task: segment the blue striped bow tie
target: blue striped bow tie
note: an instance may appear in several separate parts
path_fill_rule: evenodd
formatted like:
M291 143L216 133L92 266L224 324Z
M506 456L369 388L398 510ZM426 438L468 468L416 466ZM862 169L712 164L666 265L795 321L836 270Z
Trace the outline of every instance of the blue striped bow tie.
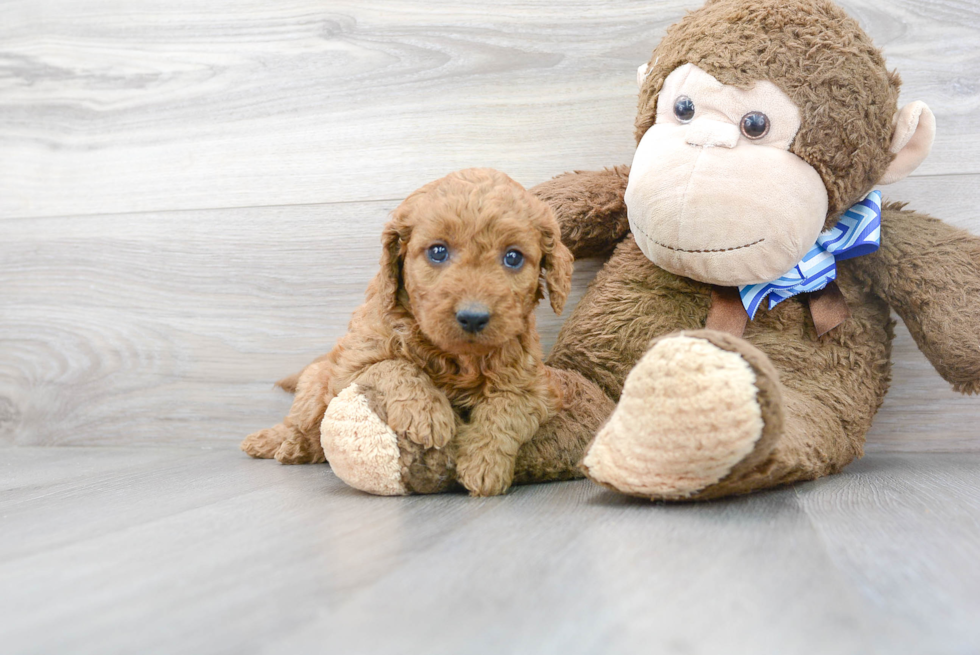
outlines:
M738 287L742 302L749 316L753 318L760 305L768 298L768 309L797 294L820 290L837 277L836 262L878 251L880 243L881 211L881 191L873 190L860 201L847 210L837 224L819 236L816 243L793 269L774 281Z

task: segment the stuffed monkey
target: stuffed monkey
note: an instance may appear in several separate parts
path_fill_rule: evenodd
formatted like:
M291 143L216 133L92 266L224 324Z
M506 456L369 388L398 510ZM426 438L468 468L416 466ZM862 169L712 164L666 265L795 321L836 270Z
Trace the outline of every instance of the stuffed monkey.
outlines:
M632 167L561 176L535 190L557 210L565 242L577 257L613 254L563 329L549 363L583 373L619 403L582 462L593 480L628 494L662 499L707 498L745 492L834 473L862 454L864 437L889 385L892 308L902 317L920 348L955 390L974 394L980 387L980 239L895 204L882 206L876 187L903 179L925 159L934 137L935 121L927 106L917 101L898 110L899 80L859 25L831 2L803 0L738 1L714 0L674 25L639 72L640 94L635 136L638 144Z
M922 102L898 108L899 80L858 24L828 0L712 0L673 26L638 73L640 91L635 133L638 145L632 166L563 175L533 190L557 212L563 240L576 257L609 258L561 331L548 363L567 379L566 410L522 449L515 476L518 483L575 477L578 463L591 479L618 492L654 499L710 499L834 474L862 453L865 435L889 385L893 308L941 376L962 393L980 392L980 239L897 204L882 204L878 187L904 178L925 159L934 138L935 118ZM398 494L451 488L451 457L434 458L402 448ZM385 427L369 416L363 422L364 438L379 438ZM357 453L328 452L328 459L348 460ZM323 431L330 430L332 404Z

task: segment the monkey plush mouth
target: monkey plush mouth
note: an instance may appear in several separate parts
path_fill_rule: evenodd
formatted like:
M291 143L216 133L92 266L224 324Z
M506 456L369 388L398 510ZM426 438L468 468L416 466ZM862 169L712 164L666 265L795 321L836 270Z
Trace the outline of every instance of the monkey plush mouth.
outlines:
M669 246L658 241L652 240L656 245L672 251L687 253L712 253L727 252L747 248L761 243L765 241L765 237L744 245L726 248L712 249L694 249L692 250Z

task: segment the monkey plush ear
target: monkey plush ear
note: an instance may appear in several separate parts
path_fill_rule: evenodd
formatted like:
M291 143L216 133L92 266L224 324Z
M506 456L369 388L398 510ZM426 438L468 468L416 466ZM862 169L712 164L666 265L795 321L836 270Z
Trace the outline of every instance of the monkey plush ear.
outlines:
M649 69L649 63L645 63L640 65L637 69L637 86L641 89L648 73Z
M917 101L907 105L900 110L894 119L895 127L890 151L896 155L879 182L882 185L889 184L902 180L915 170L924 160L930 151L935 137L936 128L934 115L925 103Z

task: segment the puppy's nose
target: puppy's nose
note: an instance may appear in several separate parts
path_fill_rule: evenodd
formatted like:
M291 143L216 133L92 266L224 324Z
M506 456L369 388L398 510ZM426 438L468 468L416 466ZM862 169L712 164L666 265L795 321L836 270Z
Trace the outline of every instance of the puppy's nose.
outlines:
M460 310L456 314L456 320L465 331L471 333L477 333L483 330L489 322L491 316L489 310L484 306L469 306Z

